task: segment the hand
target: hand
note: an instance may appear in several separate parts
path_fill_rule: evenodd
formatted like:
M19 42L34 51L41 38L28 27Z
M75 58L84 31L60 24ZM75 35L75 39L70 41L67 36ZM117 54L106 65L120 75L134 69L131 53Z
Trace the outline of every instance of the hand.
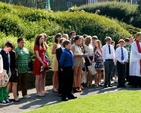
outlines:
M126 63L123 62L119 62L124 65Z
M43 62L43 66L45 69L46 66Z
M64 71L62 70L64 69L60 68L61 71Z
M17 67L16 69L15 67L15 71L18 71Z
M0 78L2 78L2 73L0 73Z

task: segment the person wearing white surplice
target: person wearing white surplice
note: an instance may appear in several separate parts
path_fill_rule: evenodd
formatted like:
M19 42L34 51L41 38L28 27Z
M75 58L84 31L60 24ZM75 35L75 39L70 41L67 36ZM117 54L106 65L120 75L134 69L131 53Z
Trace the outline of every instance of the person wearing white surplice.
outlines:
M118 76L118 86L116 87L126 87L125 84L125 65L126 67L125 62L126 62L128 58L128 54L127 50L123 47L125 42L123 39L120 39L119 41L119 45L120 45L116 50L116 54L115 54L117 62L117 66Z
M138 32L136 35L136 39L132 44L131 49L130 60L130 64L129 69L130 67L129 74L130 78L129 79L130 84L134 86L134 87L138 87L141 86L141 32Z

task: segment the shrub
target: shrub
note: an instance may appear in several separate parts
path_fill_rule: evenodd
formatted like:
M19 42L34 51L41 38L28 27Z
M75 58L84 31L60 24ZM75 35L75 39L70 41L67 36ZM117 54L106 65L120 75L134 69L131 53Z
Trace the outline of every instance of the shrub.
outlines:
M97 35L103 42L104 44L104 40L105 36L111 36L116 42L119 38L128 36L131 34L119 25L113 20L111 20L103 16L100 16L95 14L91 14L84 12L65 12L61 13L58 12L56 15L55 21L62 26L64 32L69 32L70 30L74 30L79 34L83 35L84 34L93 35Z
M100 15L104 15L109 17L112 18L116 18L121 21L128 23L131 23L133 17L138 13L137 10L137 5L132 5L128 3L118 2L102 2L104 3L99 3L87 5L80 6L78 9L81 10L83 10L87 12L94 13L95 13L98 8L100 11Z

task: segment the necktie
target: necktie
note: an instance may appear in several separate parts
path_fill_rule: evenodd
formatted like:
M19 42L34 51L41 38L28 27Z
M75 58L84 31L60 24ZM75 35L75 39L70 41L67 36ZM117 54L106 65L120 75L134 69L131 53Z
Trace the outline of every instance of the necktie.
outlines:
M111 54L110 44L109 46L108 44L109 54Z
M121 60L124 60L123 48L121 48Z

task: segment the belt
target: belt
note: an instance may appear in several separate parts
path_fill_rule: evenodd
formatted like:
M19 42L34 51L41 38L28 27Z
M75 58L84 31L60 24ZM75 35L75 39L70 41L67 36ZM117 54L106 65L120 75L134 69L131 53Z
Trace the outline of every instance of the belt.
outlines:
M105 61L113 61L113 59L105 59Z

